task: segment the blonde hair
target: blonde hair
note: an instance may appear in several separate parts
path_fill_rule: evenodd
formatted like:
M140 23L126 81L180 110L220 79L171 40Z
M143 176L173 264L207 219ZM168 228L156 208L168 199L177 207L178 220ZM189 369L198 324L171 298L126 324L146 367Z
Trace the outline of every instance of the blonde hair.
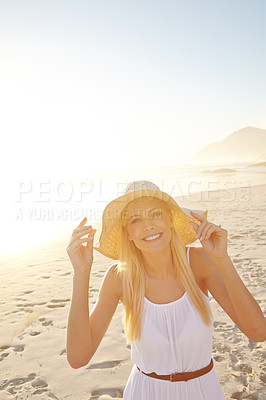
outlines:
M127 342L130 344L140 339L141 331L141 323L144 305L145 285L145 271L143 265L143 257L141 251L137 248L133 242L129 240L126 231L127 222L128 218L126 217L138 199L135 199L127 204L120 216L120 255L118 264L116 268L118 273L121 277L123 308L123 320ZM199 288L187 259L186 248L177 227L173 226L170 244L173 261L175 278L180 280L183 287L189 296L192 302L198 311L205 325L211 325L211 314L202 293ZM167 211L172 221L172 209L165 201L155 198L160 201Z

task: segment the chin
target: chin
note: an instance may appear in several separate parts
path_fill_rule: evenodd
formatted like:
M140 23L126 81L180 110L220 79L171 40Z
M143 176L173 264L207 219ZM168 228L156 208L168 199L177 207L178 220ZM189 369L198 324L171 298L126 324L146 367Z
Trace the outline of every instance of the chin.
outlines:
M166 243L161 243L156 245L146 246L145 247L143 246L139 247L139 250L146 252L154 253L159 252L166 250L167 250L170 245L170 241Z

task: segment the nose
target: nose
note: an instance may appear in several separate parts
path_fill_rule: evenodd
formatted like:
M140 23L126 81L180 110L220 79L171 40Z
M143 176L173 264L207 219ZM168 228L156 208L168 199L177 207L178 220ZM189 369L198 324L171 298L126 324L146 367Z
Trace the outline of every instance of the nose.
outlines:
M153 229L153 226L150 219L149 218L145 218L147 219L144 219L143 224L143 228L145 231L148 230Z

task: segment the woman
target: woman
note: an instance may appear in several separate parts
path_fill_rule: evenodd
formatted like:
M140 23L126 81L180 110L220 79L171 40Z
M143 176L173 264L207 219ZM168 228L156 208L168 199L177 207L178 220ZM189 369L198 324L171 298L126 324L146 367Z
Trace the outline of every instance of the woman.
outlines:
M173 198L149 181L137 181L129 184L124 194L108 204L103 213L102 230L98 246L93 247L93 240L96 229L86 225L86 217L73 232L67 251L74 269L73 292L67 330L67 359L72 368L79 368L88 364L98 347L110 323L119 301L123 302L125 332L131 347L131 358L134 363L124 391L124 400L223 400L222 390L213 367L212 354L212 338L213 318L210 307L208 295L208 290L242 332L253 341L264 341L266 334L266 321L259 306L239 277L227 252L227 231L219 226L207 221L207 212L185 210L180 208ZM93 310L89 312L88 301L89 280L93 259L93 248L118 262L110 266L105 275ZM199 237L202 247L189 247Z

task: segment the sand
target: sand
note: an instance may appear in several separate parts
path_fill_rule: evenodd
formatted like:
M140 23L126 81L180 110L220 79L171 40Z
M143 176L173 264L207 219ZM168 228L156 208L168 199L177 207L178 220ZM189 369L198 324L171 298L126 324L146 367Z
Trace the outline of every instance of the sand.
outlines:
M0 268L1 290L0 313L0 399L53 399L94 400L122 399L125 385L132 367L130 356L130 347L126 345L122 322L122 303L119 304L109 328L98 350L88 365L77 370L71 368L66 359L66 327L71 298L73 269L66 252L67 244L72 232L65 239L37 247L33 250L19 253L2 258ZM177 199L182 208L209 209L208 220L223 226L228 232L228 252L240 276L261 307L265 312L265 275L264 271L266 262L266 185L195 194ZM223 389L225 399L266 399L266 364L265 358L266 350L265 343L252 342L239 330L212 297L210 297L214 320L214 338L213 355L216 372ZM106 270L114 262L95 251L90 286L90 309L95 303L100 284ZM99 239L100 230L98 226L95 242ZM194 245L201 245L197 240Z

